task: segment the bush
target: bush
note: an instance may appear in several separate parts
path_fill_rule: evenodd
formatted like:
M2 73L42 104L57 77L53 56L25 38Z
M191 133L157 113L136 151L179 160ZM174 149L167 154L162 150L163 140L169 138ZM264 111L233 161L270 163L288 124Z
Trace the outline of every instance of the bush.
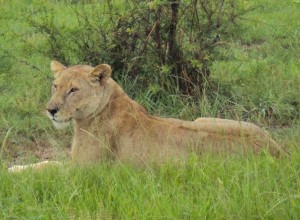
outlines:
M221 38L226 38L230 33L230 29L237 24L237 19L247 11L241 9L235 0L214 0L210 1L202 0L181 1L169 0L141 1L137 0L117 1L103 0L101 4L81 3L67 5L67 10L71 10L75 13L78 24L73 27L68 27L58 23L53 12L44 9L41 16L30 16L29 21L30 25L39 33L43 34L49 42L47 56L57 59L66 64L71 64L74 60L94 65L104 62L110 63L120 78L125 76L131 79L137 79L144 88L149 86L158 85L165 91L170 93L179 92L186 95L198 96L202 94L204 83L210 80L210 68L212 63L217 56L215 48L221 45Z

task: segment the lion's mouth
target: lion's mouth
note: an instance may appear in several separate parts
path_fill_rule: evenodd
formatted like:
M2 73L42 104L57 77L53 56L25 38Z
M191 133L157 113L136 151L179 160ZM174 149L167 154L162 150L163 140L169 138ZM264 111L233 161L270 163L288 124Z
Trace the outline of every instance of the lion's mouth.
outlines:
M47 112L47 115L50 120L54 123L54 122L57 123L67 123L71 121L73 119L71 118L65 118L60 116L59 118L57 115L52 115Z
M58 120L53 117L51 120L57 123L67 123L71 121L71 119Z
M51 120L54 125L57 129L63 129L67 127L68 127L69 123L70 125L71 119L65 120L58 120L53 117Z

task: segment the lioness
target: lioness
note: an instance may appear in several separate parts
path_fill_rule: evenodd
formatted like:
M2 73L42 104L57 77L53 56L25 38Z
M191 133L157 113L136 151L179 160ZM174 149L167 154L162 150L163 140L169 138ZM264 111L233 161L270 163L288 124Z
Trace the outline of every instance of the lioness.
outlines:
M185 160L191 152L200 153L209 152L213 153L230 152L252 152L257 153L264 149L268 150L271 154L277 156L284 151L267 133L255 125L250 123L216 118L199 118L194 121L183 121L178 119L162 118L149 115L143 107L131 99L111 77L112 70L109 65L103 64L93 67L86 65L78 65L67 67L56 61L51 61L51 69L55 77L52 90L52 96L47 105L47 114L57 128L62 128L73 120L75 126L75 130L72 147L72 162L76 164L93 164L113 157L119 161L137 164L154 161L159 163L168 160Z

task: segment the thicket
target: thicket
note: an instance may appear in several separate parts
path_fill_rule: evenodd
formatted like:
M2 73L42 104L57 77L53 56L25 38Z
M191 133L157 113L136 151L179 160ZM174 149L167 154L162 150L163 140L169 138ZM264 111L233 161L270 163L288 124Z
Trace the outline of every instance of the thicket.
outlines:
M38 12L40 16L30 16L29 21L30 25L38 32L44 34L50 45L47 55L66 64L71 64L74 57L82 63L94 65L105 62L109 63L119 77L126 77L132 80L137 80L141 87L159 91L163 90L169 93L178 93L200 97L205 84L210 82L210 72L211 64L218 55L214 49L221 45L221 39L231 34L231 29L237 25L237 21L247 10L241 8L236 0L192 0L186 1L166 0L144 1L135 0L119 1L102 0L99 8L93 4L89 5L89 1L68 1L68 6L76 16L78 25L74 29L58 25L54 14L46 10Z

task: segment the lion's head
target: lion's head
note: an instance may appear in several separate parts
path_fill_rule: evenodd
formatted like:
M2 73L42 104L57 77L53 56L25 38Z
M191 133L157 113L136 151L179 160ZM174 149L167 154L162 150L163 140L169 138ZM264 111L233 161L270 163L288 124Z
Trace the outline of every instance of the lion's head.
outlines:
M55 79L52 86L52 96L47 105L47 114L57 128L64 128L72 119L79 120L85 119L95 114L103 109L106 104L104 100L106 100L109 92L107 88L107 82L111 75L111 68L109 65L103 64L93 67L86 65L78 65L67 68L62 64L56 61L51 61L51 69L54 74Z

